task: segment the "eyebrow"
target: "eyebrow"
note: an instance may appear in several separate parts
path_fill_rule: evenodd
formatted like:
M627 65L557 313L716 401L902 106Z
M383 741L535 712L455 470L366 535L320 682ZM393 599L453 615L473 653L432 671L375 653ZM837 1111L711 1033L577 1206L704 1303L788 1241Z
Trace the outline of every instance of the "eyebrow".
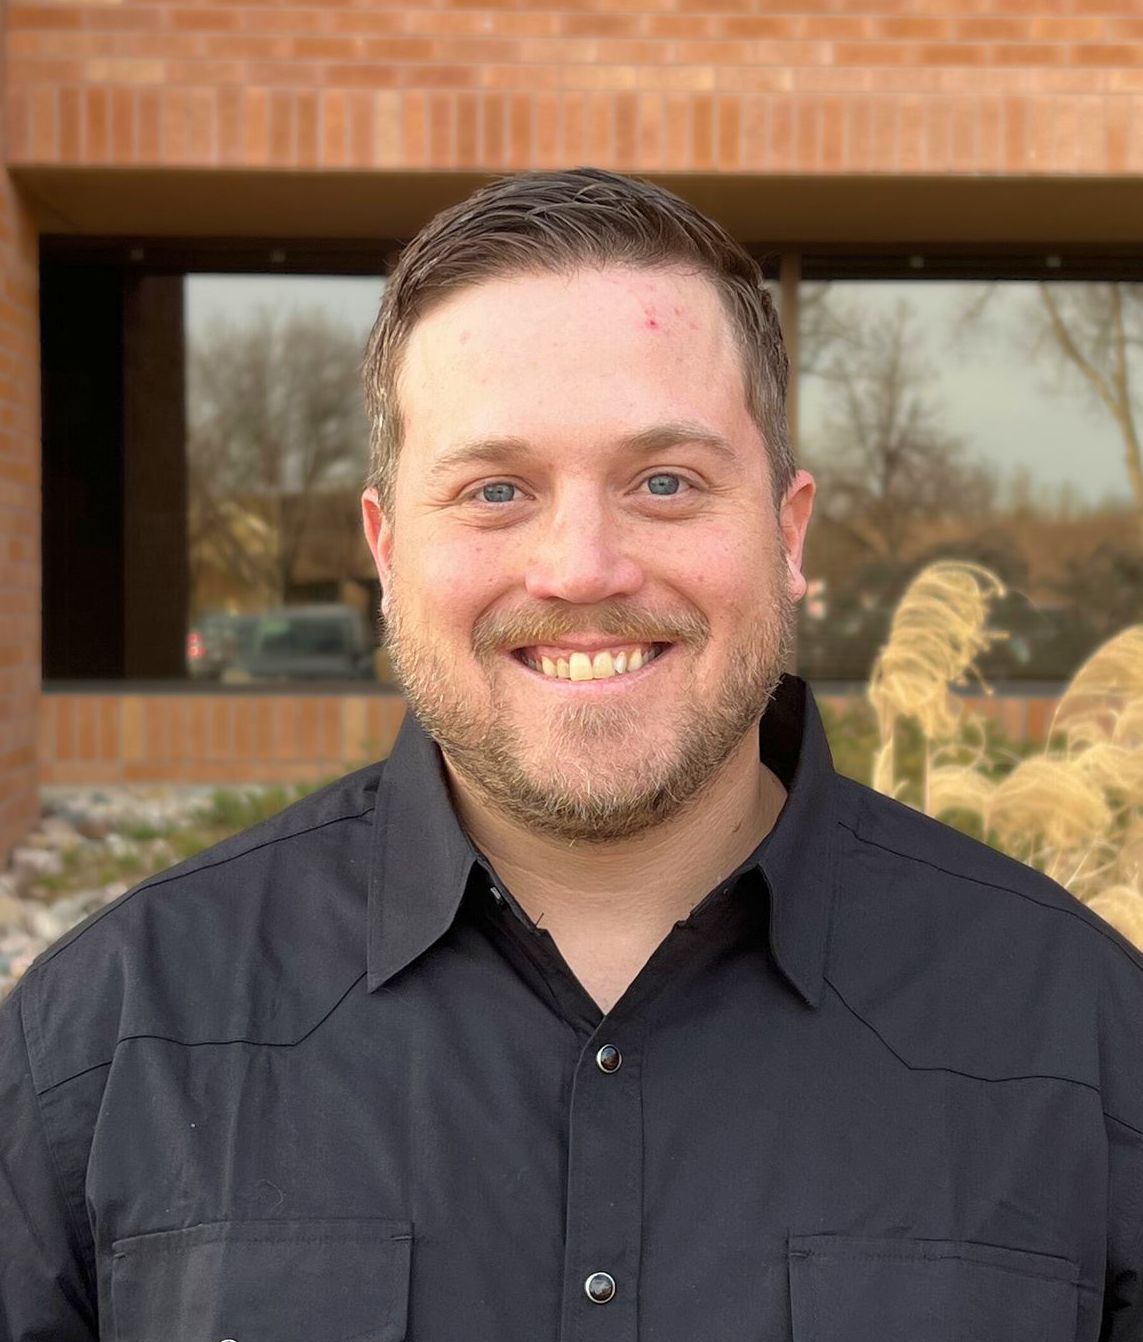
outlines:
M652 456L660 452L686 444L696 444L710 450L729 462L737 462L739 456L726 438L697 422L669 421L636 432L620 439L617 444L620 451L632 457ZM500 465L507 461L536 455L533 445L521 438L505 437L480 439L459 444L442 455L430 469L430 479L436 479L458 468L476 465Z

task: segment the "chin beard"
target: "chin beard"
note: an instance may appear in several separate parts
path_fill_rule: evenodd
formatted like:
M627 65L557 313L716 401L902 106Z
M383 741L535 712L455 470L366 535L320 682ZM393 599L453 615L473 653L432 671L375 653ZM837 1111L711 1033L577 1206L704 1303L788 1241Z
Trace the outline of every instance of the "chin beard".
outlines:
M731 668L713 695L680 711L672 732L639 760L637 776L625 785L606 778L601 786L600 770L574 762L577 749L587 746L594 757L612 740L620 751L639 729L641 720L624 706L576 704L553 723L547 750L526 746L526 727L511 727L496 701L478 706L465 702L449 685L449 659L408 635L396 603L392 603L387 632L390 654L412 711L459 775L486 804L525 829L565 843L607 844L630 838L671 820L699 799L764 713L789 658L794 622L794 605L781 585L775 608L731 660ZM556 768L529 767L529 758L547 757L564 761Z

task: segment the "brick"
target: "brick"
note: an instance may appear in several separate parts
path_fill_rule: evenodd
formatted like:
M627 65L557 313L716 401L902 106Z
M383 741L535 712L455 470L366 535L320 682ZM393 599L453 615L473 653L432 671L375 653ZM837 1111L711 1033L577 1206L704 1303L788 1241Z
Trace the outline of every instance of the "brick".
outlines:
M67 87L59 90L59 159L65 163L78 163L82 157L82 106L81 91L74 87Z
M659 39L674 38L697 39L718 36L729 24L737 22L750 22L733 16L701 14L665 14L649 14L643 18L643 30L648 37ZM750 36L754 34L726 31L725 36Z
M472 91L464 91L457 94L457 126L456 159L458 168L476 168L480 163L480 102L479 95Z
M794 102L792 98L775 98L770 104L770 167L779 172L789 172L797 162L794 158Z
M162 161L162 99L159 89L138 89L135 94L135 101L137 125L137 153L139 161L155 165Z
M989 64L1000 65L1041 67L1062 64L1067 56L1067 48L1061 45L1026 43L995 44L986 49L986 59Z
M559 98L556 93L544 92L536 95L534 110L534 159L536 166L555 167L560 165L560 113Z
M710 65L741 65L749 63L754 59L755 49L753 44L744 40L732 40L708 41L682 41L677 44L675 50L676 59L683 64Z
M313 697L308 697L299 702L297 717L297 730L298 752L302 759L312 761L318 759L321 753L321 701Z
M88 762L97 760L99 756L98 745L98 720L95 702L92 697L85 695L76 699L76 756L79 761Z
M531 166L533 153L532 144L532 96L526 93L514 93L508 96L508 167L515 169L523 169Z
M41 87L32 90L29 102L29 127L28 148L30 157L38 161L47 163L56 161L59 151L57 93L52 87Z
M978 138L980 119L980 102L957 98L952 104L951 147L951 165L955 172L966 173L974 171L979 160Z
M1018 171L1026 168L1029 162L1028 141L1028 118L1026 101L1018 98L1008 98L1003 103L1005 144L1004 165L1006 170Z
M373 159L373 138L374 122L371 93L364 91L353 91L347 94L348 142L348 163L355 168L365 168L371 166Z
M561 96L561 135L564 159L568 164L579 165L588 162L590 157L587 147L587 130L586 95L579 92L572 92Z
M828 171L837 171L846 166L846 149L844 105L839 98L826 98L821 101L821 167Z
M328 90L321 97L320 111L321 117L321 160L324 167L344 167L348 157L348 135L346 93L341 90Z
M1028 41L1030 36L1027 21L1016 17L982 16L957 18L951 25L952 36L959 41L1017 43Z
M947 99L929 99L925 105L924 138L922 152L924 170L939 173L948 173L952 165L952 109Z
M84 119L85 127L84 160L88 163L97 163L106 162L110 153L109 92L103 88L88 88L85 92Z
M428 95L428 161L431 166L441 168L452 168L455 164L455 94L435 92Z
M110 90L110 130L111 158L118 163L132 163L137 159L136 130L137 123L134 89L117 87Z
M794 104L794 150L796 163L801 170L813 172L820 168L822 148L822 105L819 99L798 98Z
M800 35L812 39L824 39L829 41L848 40L864 40L875 34L875 20L867 16L845 16L830 14L828 15L807 15L802 22Z
M246 145L242 134L246 128L246 99L242 89L219 89L219 162L228 166L234 166L246 160Z
M320 161L320 113L319 94L305 89L295 94L297 164L303 167L317 166Z
M558 19L560 34L569 37L637 37L641 31L641 17L635 14L623 14L592 12L559 14Z
M601 166L611 167L615 164L614 111L613 98L609 93L593 92L588 97L588 113L587 120L588 150L591 158Z
M90 84L128 83L133 84L162 84L167 75L166 62L156 59L114 58L102 58L87 61L84 68L84 80Z
M711 95L702 94L694 98L692 108L691 167L699 171L713 169L716 165L715 136L715 100Z
M663 95L656 93L643 93L638 95L637 120L637 163L643 170L652 171L661 168L665 163L664 149L665 109Z
M912 64L915 58L914 49L906 43L880 42L864 42L860 43L838 43L833 48L834 62L838 65L855 65L872 67L893 65Z
M925 102L918 98L905 98L900 100L899 121L898 166L902 172L917 172L923 170L925 159Z
M166 14L166 24L175 31L221 31L232 32L241 28L241 14L237 6L227 7L214 5L191 8L168 8Z
M82 22L82 13L76 9L45 5L31 5L9 4L7 8L6 20L8 28L13 32L25 29L42 30L46 29L55 30L80 27Z
M1068 49L1068 58L1071 64L1086 66L1119 67L1143 65L1143 44L1122 42L1120 43L1082 43L1072 44Z
M421 166L427 162L427 96L421 92L410 92L405 95L403 101L403 132L402 159L405 164L412 166Z
M1101 17L1076 17L1045 16L1031 18L1026 36L1030 41L1061 42L1097 42L1106 36L1120 36L1109 29L1107 20Z
M374 164L379 167L394 167L401 161L403 141L402 118L403 112L401 95L393 91L380 91L374 97Z
M268 93L269 131L269 150L270 162L276 166L283 167L293 165L296 161L296 109L293 97L287 92L273 90Z
M1112 101L1105 106L1105 158L1106 170L1110 172L1125 172L1129 161L1129 152L1131 117L1130 108L1122 101Z

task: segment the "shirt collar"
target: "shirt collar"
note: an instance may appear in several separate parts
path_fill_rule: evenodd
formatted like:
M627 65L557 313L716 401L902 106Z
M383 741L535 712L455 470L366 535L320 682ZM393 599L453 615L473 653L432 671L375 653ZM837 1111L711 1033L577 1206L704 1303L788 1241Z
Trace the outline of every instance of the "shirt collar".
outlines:
M442 937L454 922L473 869L480 859L453 811L439 750L410 712L402 725L379 786L370 870L368 940L368 985L370 992L386 983ZM783 974L809 1005L818 1006L821 996L835 880L834 772L824 729L809 688L797 677L785 676L763 718L760 729L760 756L787 788L788 796L777 822L751 862L761 871L770 892L770 948Z

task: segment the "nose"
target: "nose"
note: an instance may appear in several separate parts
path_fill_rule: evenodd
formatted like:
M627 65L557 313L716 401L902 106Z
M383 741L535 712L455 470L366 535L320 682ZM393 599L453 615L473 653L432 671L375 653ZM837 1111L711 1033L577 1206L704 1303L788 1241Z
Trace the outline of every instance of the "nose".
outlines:
M591 604L634 594L644 583L643 565L633 557L624 541L621 524L604 504L581 497L567 500L543 520L526 565L525 586L529 596L539 600L550 598L577 604Z

